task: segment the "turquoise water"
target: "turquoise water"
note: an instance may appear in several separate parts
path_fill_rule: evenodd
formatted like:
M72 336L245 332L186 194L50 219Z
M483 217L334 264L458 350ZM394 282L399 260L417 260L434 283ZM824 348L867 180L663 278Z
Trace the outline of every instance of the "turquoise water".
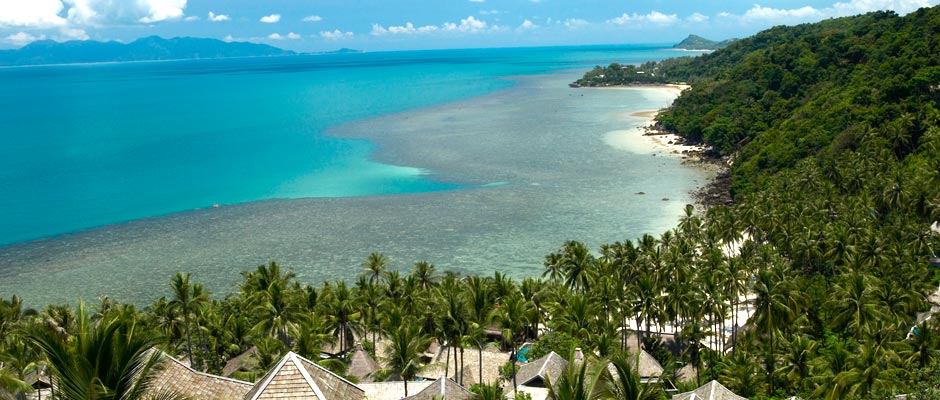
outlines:
M672 55L653 46L460 50L118 64L14 68L0 70L0 154L0 187L6 188L0 202L0 244L39 238L107 224L221 204L229 204L274 198L331 197L438 191L459 188L460 183L436 181L433 171L375 163L369 157L374 148L366 141L333 138L322 134L325 128L353 120L480 95L511 85L500 77L605 63L612 59L642 60Z
M230 292L241 273L273 259L291 269L305 282L354 278L368 253L381 251L393 259L393 269L408 271L416 260L428 260L443 270L490 275L495 269L515 277L539 275L543 256L571 238L592 246L671 228L689 200L688 192L708 180L707 175L660 151L635 153L608 145L605 136L647 123L630 113L667 107L674 95L654 89L608 90L569 89L566 85L588 68L613 61L636 63L686 53L641 46L441 51L0 69L0 122L0 186L0 244L0 298L19 293L30 304L69 302L107 295L122 301L145 303L166 293L166 283L176 271L186 271L215 293Z

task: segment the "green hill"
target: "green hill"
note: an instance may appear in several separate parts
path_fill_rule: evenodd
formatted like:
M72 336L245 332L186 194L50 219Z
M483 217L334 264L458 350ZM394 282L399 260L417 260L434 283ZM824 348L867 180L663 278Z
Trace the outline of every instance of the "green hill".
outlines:
M672 47L676 49L693 50L717 50L726 47L737 39L730 39L722 41L714 41L692 34L691 33L688 37Z

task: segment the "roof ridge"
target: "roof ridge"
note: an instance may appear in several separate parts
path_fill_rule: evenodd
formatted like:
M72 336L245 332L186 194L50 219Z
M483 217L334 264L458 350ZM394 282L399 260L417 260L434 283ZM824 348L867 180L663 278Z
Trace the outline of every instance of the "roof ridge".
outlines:
M182 367L195 374L206 377L211 378L252 386L254 386L253 383L236 379L207 373L196 370L185 364L181 361L170 355L162 351L158 350L165 356Z
M298 358L299 356L291 351L290 350L285 358L290 358L291 361L300 372L302 376L314 392L319 400L326 400L326 399L318 385L310 375L306 368L302 364Z
M263 393L266 388L274 378L277 374L277 372L281 370L288 360L289 356L292 352L288 352L288 354L281 358L274 368L273 368L265 375L263 380L260 385L257 385L252 388L253 392L252 396L249 400L257 400L261 393Z
M288 354L292 354L298 359L304 361L318 369L331 375L350 385L363 392L365 391L354 383L322 366L308 359L296 354L292 351L289 351Z

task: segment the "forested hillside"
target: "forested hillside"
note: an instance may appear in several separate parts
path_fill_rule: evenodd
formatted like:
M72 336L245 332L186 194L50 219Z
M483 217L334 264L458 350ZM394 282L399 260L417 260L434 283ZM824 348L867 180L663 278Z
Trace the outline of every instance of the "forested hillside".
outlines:
M233 376L253 381L289 350L316 360L340 374L350 373L348 352L358 340L384 367L371 380L411 378L435 363L423 354L433 337L446 346L445 373L466 384L475 366L483 378L483 352L501 350L513 355L524 342L532 342L530 359L552 350L568 356L579 346L592 366L616 360L619 379L601 369L568 368L558 382L558 393L580 393L556 398L667 398L659 385L642 385L630 366L640 344L665 368L663 375L686 390L714 378L740 395L755 398L888 398L901 393L937 399L940 386L940 333L929 296L939 287L933 259L940 237L929 225L940 218L940 55L940 7L904 15L877 13L807 25L774 28L705 56L628 68L615 64L589 72L592 83L655 73L659 80L688 80L693 86L658 118L663 127L693 140L706 141L731 160L735 206L710 208L698 214L690 204L674 230L604 245L594 253L581 242L568 241L544 258L544 275L515 281L498 272L486 277L439 273L431 263L417 262L409 270L374 252L364 260L358 281L310 284L272 262L245 273L236 293L214 298L184 272L168 278L165 297L142 309L103 298L88 308L54 305L31 311L17 298L0 299L0 394L23 395L32 390L25 382L44 366L70 388L94 388L120 395L122 365L109 360L131 361L152 343L203 371L223 373L230 361L244 361ZM495 380L473 388L484 398L506 398ZM506 358L499 370L507 389L520 363ZM66 391L56 398L86 398ZM750 319L736 318L747 308ZM112 359L88 356L113 353ZM133 337L138 347L123 346Z

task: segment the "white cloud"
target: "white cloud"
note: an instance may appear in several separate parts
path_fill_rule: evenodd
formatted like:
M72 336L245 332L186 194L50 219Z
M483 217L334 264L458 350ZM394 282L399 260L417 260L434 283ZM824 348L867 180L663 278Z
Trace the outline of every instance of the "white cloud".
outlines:
M184 18L184 21L196 21L200 19L198 16L188 16Z
M227 34L222 40L226 42L231 42L236 41L236 40L231 34Z
M773 24L793 24L818 21L827 18L847 16L882 10L890 10L902 15L909 13L923 7L930 7L937 1L931 0L850 0L835 3L831 6L822 8L816 8L808 6L787 9L767 7L757 4L740 15L724 12L718 14L719 17L736 20L744 24L762 22Z
M223 14L216 14L212 11L209 11L208 16L209 21L216 22L229 21L230 19L229 15Z
M770 20L793 19L805 19L809 17L817 16L821 13L816 9L809 6L793 9L777 9L769 7L765 7L755 4L752 8L746 11L742 18L749 20Z
M300 39L301 37L302 36L293 32L289 32L287 35L283 35L283 36L278 33L273 33L267 36L268 39L277 40L282 40L286 39L293 40Z
M148 9L148 14L138 20L144 23L151 23L180 18L183 16L183 10L186 6L188 0L145 0L136 2L138 5Z
M344 32L337 29L333 31L320 31L319 36L327 40L336 40L354 38L354 32Z
M281 14L273 14L261 17L259 21L265 23L275 23L279 22L281 18Z
M518 28L520 30L529 30L538 28L539 26L535 24L531 21L527 19L525 19L520 25Z
M416 27L411 22L407 22L405 25L399 26L393 26L385 27L379 24L373 24L371 32L372 35L379 36L390 34L413 34L428 33L436 31L440 28L436 26L431 25Z
M37 40L42 40L46 38L45 35L35 36L21 31L17 33L6 36L3 40L4 42L12 44L16 46L23 46Z
M26 1L4 0L0 0L0 26L45 28L64 25L67 21L58 15L63 9L63 4L58 0L30 0Z
M303 18L302 21L307 22L317 22L322 21L323 18L321 16L317 15L311 15Z
M583 19L573 18L568 18L570 19L565 19L562 23L564 26L570 29L575 29L583 27L589 25L589 22Z
M467 18L460 20L460 24L456 24L451 22L445 22L442 26L443 30L448 31L454 31L470 33L477 33L486 30L488 24L484 21L478 20L472 16L468 16Z
M482 3L486 1L484 0L468 0L471 2L478 3Z
M116 23L138 22L147 24L182 18L188 0L147 0L125 1L103 0L63 0L64 4L68 6L67 18L70 23L76 25L98 26L103 24Z
M931 1L925 0L852 0L848 2L837 2L831 8L833 16L844 16L880 10L892 10L902 15L915 11L920 8L932 6Z
M679 17L675 14L669 14L669 15L653 10L649 14L641 15L636 13L630 14L623 13L621 16L608 20L607 22L619 25L632 24L641 24L650 23L660 25L670 25L678 21Z
M709 20L709 17L700 13L697 12L690 15L686 18L687 21L695 23L700 23L705 22Z
M76 28L64 27L59 29L61 34L60 38L64 40L88 40L89 38L87 33L84 29Z
M496 15L501 13L500 11L493 9L495 10L483 10L479 11L479 14L484 15Z

